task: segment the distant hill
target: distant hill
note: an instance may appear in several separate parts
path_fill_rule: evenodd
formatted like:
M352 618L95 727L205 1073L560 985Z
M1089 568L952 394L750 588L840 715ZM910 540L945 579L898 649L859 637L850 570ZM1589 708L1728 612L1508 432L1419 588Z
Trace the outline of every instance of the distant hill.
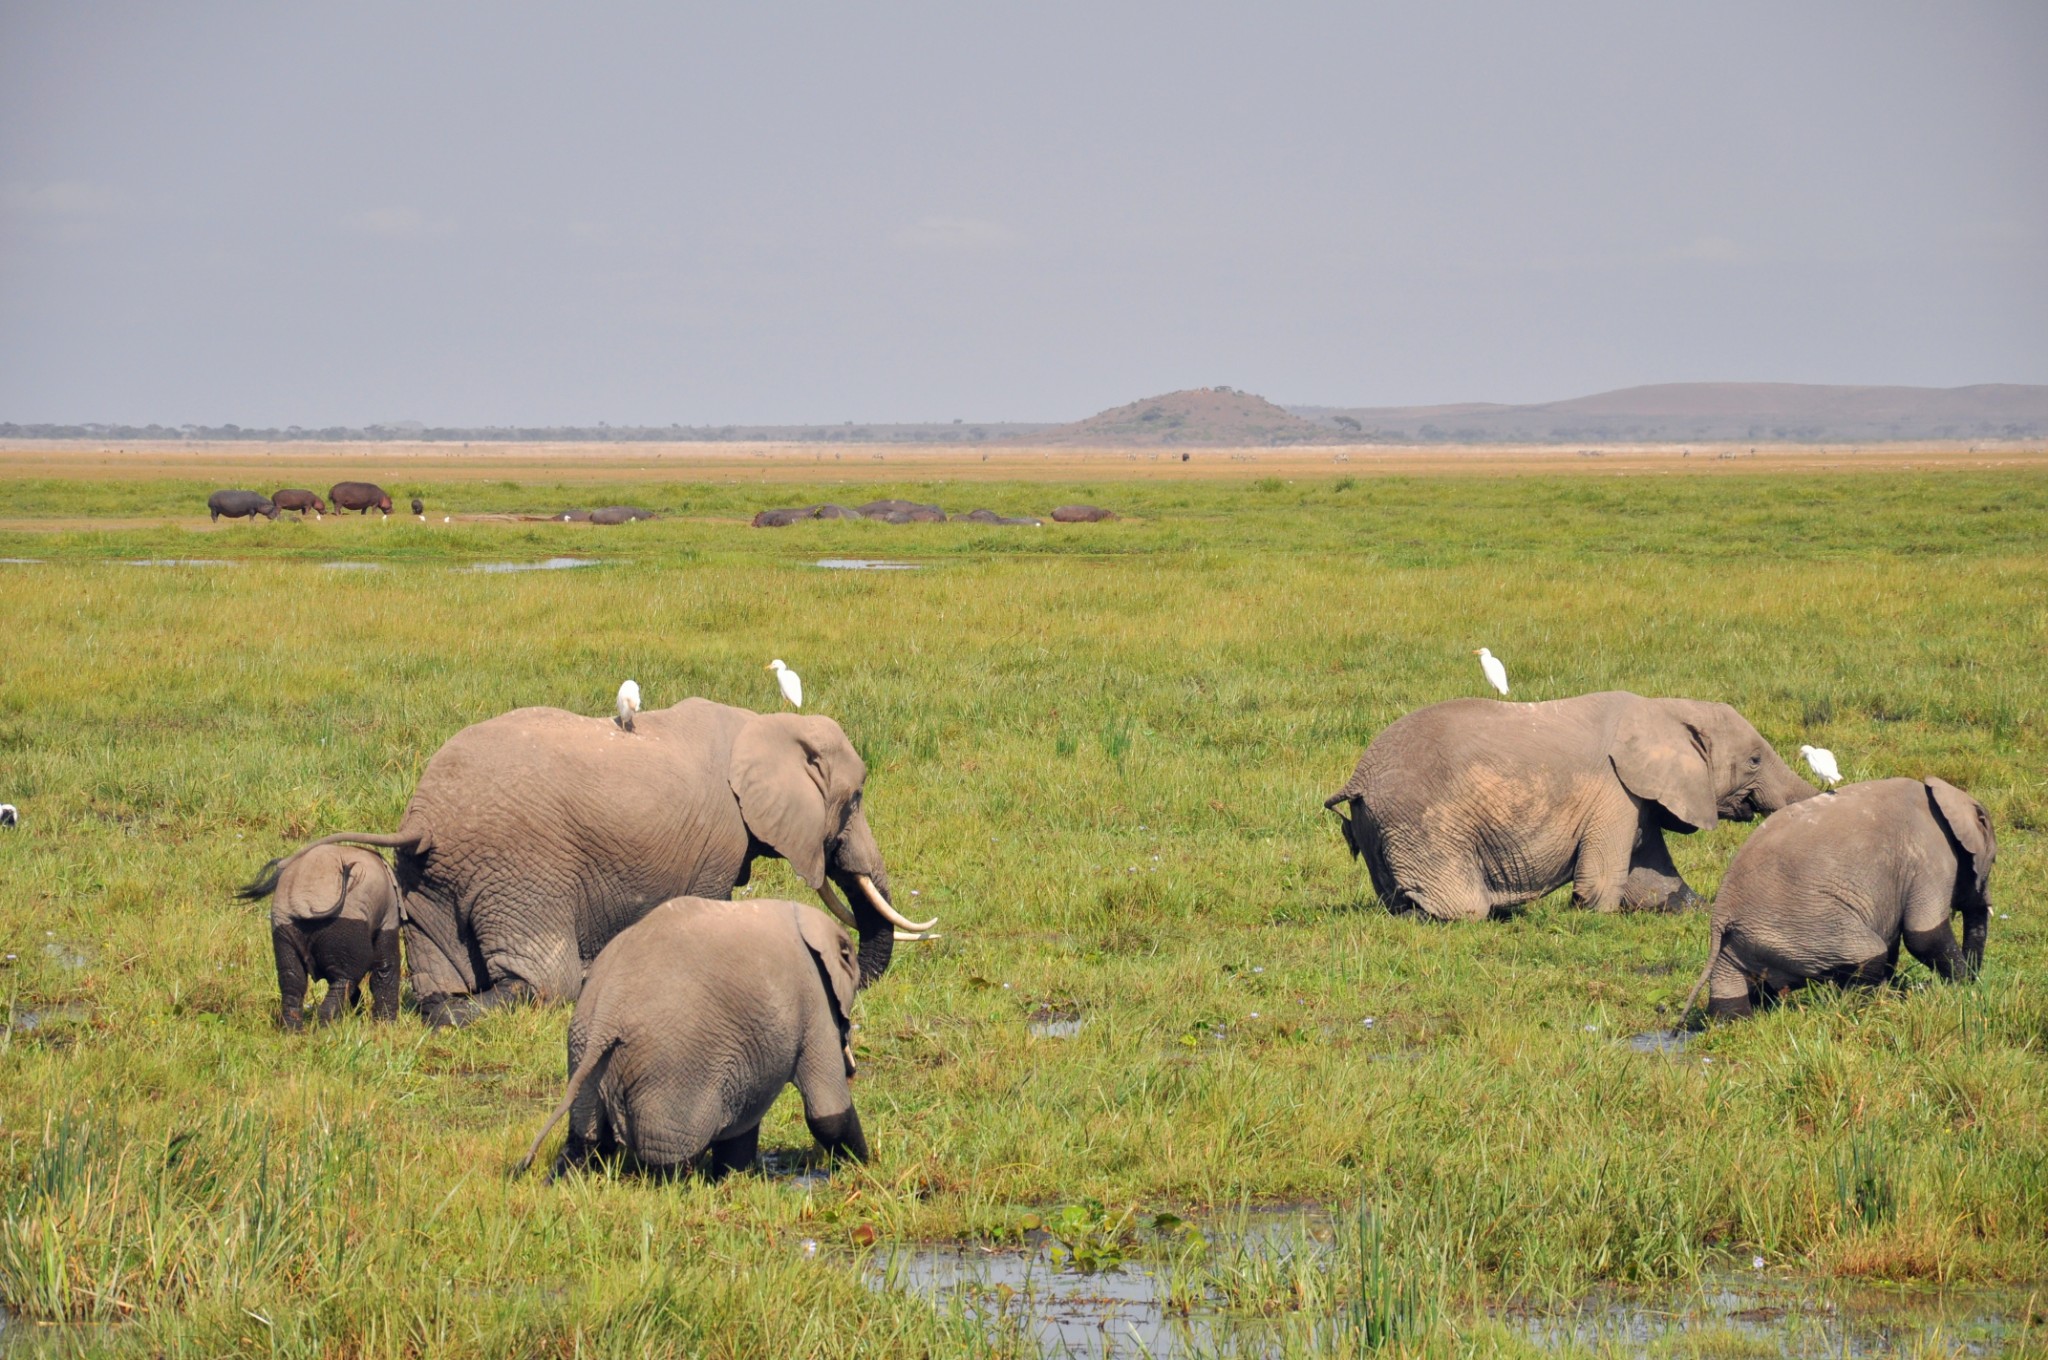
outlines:
M1834 386L1772 383L1685 383L1635 387L1574 399L1534 405L1464 404L1426 407L1290 407L1288 411L1330 431L1368 442L1429 443L1526 442L1541 443L1766 441L1827 443L1990 438L2037 438L2048 436L2048 385L1991 384L1952 388Z
M1036 430L1023 437L1033 444L1120 447L1173 445L1254 446L1341 442L1341 432L1333 424L1304 418L1253 394L1222 387L1183 390L1136 401L1072 423Z

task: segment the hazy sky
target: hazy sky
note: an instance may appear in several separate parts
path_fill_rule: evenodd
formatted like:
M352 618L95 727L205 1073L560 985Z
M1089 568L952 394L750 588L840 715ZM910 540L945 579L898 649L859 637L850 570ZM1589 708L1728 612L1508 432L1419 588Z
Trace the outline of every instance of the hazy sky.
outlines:
M1721 379L1872 383L2048 382L2048 4L1955 2L1202 4L177 4L0 0L0 421L617 423L1068 418L1170 388L1227 383L1285 402L1372 404L1551 399L1644 382Z

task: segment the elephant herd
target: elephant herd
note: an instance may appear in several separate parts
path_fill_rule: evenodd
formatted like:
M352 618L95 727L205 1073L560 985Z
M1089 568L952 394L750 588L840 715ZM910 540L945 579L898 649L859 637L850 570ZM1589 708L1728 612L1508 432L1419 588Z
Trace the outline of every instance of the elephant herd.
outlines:
M462 1025L507 1002L577 1002L567 1031L569 1089L521 1165L564 1116L570 1124L556 1170L622 1151L650 1169L731 1171L753 1161L760 1120L785 1085L797 1084L810 1130L827 1152L864 1159L868 1148L850 1096L852 1001L887 970L896 943L932 929L898 912L880 849L862 806L866 767L837 722L817 715L763 714L695 698L621 722L546 708L520 709L458 731L428 762L396 832L330 834L271 864L240 895L269 899L284 1027L299 1028L310 979L328 982L320 1020L353 1006L366 979L377 1019L398 1013L401 933L417 1006L431 1025ZM1728 868L1709 922L1708 1015L1737 1016L1810 980L1874 983L1891 977L1901 944L1946 980L1971 977L1982 959L1995 843L1984 807L1941 779L1871 781L1822 794L1799 777L1729 705L1612 692L1539 703L1459 699L1412 712L1379 733L1328 806L1386 908L1445 921L1483 920L1571 884L1575 904L1597 910L1680 910L1700 903L1673 864L1663 837L1768 816ZM760 857L783 858L825 906L732 898Z

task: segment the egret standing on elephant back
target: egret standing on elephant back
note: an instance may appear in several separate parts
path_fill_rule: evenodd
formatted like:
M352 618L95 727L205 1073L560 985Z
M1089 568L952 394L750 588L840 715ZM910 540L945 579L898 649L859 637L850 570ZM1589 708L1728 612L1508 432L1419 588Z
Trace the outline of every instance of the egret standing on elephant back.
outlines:
M1504 664L1483 646L1474 653L1479 657L1483 674L1489 683L1503 696L1509 695L1509 686Z
M788 667L778 658L771 661L766 669L776 672L778 685L782 695L792 707L801 709L803 705L803 691L800 676Z
M414 992L430 1023L459 1025L506 1001L571 999L580 992L587 966L611 939L666 899L683 896L728 900L760 857L780 857L859 938L859 979L870 984L888 967L897 930L928 931L892 907L887 869L862 804L867 769L839 724L823 716L750 711L695 698L635 715L633 739L621 742L615 720L540 707L516 710L459 731L427 762L396 834L339 833L311 844L346 842L392 849L405 910L404 937Z

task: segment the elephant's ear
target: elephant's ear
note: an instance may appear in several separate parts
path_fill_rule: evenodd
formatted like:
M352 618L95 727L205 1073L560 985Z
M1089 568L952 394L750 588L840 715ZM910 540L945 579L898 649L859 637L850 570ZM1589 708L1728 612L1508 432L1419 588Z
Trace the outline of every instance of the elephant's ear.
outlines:
M825 883L826 844L839 834L865 779L865 766L836 722L820 716L773 714L755 716L743 724L734 740L728 778L750 832L784 858L814 892Z
M1977 897L1981 900L1988 893L1988 882L1996 851L1995 839L1986 810L1972 796L1936 777L1928 777L1924 781L1937 816L1970 859Z
M859 972L857 959L851 939L844 927L820 910L801 904L793 904L798 929L818 968L833 1010L843 1045L847 1040L851 1024L851 1011L858 985Z
M1718 823L1718 810L1711 770L1711 740L1705 729L1649 700L1629 704L1616 726L1610 756L1615 772L1629 792L1639 799L1655 802L1674 818L1697 831L1711 828Z

